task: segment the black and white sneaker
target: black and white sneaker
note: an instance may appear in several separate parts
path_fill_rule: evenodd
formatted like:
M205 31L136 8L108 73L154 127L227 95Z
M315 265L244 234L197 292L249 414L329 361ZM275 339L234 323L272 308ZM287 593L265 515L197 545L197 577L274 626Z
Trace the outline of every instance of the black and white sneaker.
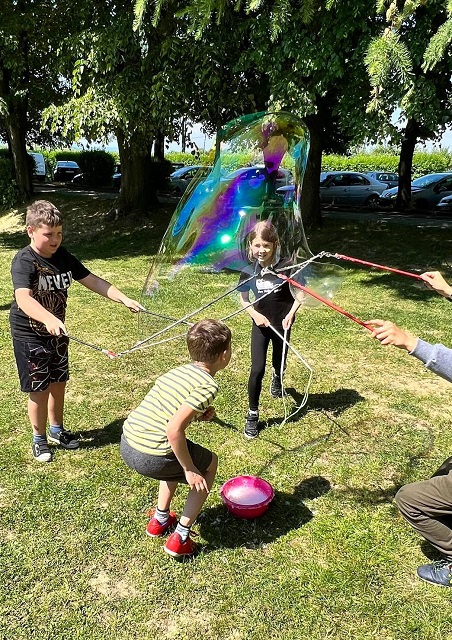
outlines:
M52 442L61 446L66 449L77 449L80 443L78 439L75 435L70 432L63 429L62 431L55 435L49 434L48 439Z
M259 436L258 421L259 417L258 412L248 412L245 424L244 431L244 436L249 439L253 439Z
M270 393L273 398L282 398L283 394L282 381L280 376L273 372L270 387Z
M52 453L48 445L47 441L42 442L36 442L32 444L32 452L34 459L40 462L50 462L52 459Z

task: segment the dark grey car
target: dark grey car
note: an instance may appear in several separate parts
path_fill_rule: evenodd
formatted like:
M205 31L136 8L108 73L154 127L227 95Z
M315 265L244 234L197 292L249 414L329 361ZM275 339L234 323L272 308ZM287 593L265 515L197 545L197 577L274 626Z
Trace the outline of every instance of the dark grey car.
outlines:
M428 209L434 209L441 199L448 195L452 194L452 171L445 173L439 173L429 174L416 179L411 184L411 200L414 208L423 210ZM380 204L388 206L393 206L397 196L397 187L383 192L380 198Z

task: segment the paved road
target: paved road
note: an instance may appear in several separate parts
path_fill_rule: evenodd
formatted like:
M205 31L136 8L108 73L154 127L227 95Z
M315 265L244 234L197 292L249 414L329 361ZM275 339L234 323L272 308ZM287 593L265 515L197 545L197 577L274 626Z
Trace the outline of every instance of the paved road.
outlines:
M452 216L442 216L432 213L413 212L409 214L403 213L395 213L387 210L383 211L345 210L333 210L328 208L323 210L323 217L328 218L343 219L363 221L378 221L382 223L388 223L405 225L410 226L452 229ZM87 196L95 196L113 200L117 198L119 191L111 189L103 191L97 189L93 189L68 187L62 184L35 184L35 193L52 193L56 192L73 195L77 193ZM179 198L172 196L159 196L160 202L167 204L177 204Z

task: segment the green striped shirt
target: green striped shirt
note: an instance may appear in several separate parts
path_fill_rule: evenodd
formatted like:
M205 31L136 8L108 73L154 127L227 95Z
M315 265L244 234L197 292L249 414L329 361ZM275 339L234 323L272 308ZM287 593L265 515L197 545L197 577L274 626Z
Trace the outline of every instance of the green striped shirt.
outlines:
M218 391L218 385L211 375L193 364L187 364L171 370L158 378L154 385L137 408L130 413L123 426L123 432L128 444L138 451L152 455L163 456L172 451L166 433L166 425L182 404L186 404L200 414L204 412L212 403Z

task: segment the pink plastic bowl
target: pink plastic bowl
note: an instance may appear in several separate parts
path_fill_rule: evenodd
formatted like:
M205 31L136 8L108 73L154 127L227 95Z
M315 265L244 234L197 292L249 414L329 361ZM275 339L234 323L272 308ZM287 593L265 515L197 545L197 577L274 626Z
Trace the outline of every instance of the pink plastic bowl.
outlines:
M221 498L228 509L233 515L244 518L252 519L260 516L266 512L270 503L273 499L274 495L274 491L271 485L266 481L259 477L243 475L233 478L224 483L220 491Z

